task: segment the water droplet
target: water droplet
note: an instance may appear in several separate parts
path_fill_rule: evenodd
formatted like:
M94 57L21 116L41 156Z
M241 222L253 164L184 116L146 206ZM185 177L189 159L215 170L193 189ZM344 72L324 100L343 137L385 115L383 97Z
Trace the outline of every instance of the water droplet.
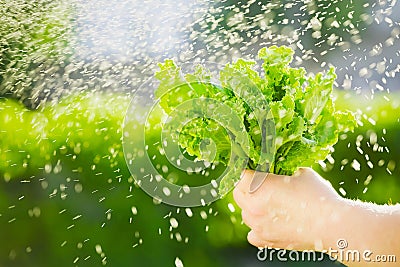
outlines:
M134 206L132 206L131 209L133 215L137 215L137 208Z
M170 219L170 223L171 227L176 228L178 227L178 222L175 218L171 217Z
M178 267L183 267L184 266L183 263L180 258L176 257L175 262L175 266Z
M185 211L188 217L192 217L193 215L192 210L189 208L185 208Z
M361 166L359 162L355 159L354 158L352 164L351 162L351 167L356 171L360 171Z
M344 196L346 196L347 193L346 192L341 186L339 189L339 192Z
M233 204L232 203L228 203L228 208L232 213L235 212L235 208Z
M169 188L167 187L163 187L163 192L166 196L170 196L171 192Z
M203 220L206 220L207 218L208 217L206 212L202 210L201 212L200 210L200 215Z
M101 245L97 244L96 246L95 244L95 250L97 254L101 254L102 253L102 249Z

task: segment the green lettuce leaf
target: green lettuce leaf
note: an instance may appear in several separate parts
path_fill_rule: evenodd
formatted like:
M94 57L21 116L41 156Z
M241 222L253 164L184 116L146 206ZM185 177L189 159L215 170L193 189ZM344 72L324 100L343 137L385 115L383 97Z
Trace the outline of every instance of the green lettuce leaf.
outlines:
M271 46L260 50L257 57L262 60L262 73L256 71L256 61L239 59L235 62L226 64L219 73L219 85L211 83L212 73L202 65L195 66L193 73L184 73L171 59L159 64L161 70L155 74L160 83L155 95L159 98L161 108L178 124L168 123L165 129L187 154L200 160L225 164L227 169L219 187L221 196L225 194L239 178L239 174L244 167L256 170L269 171L278 174L292 175L299 167L306 167L326 158L332 150L332 146L337 142L340 133L354 130L357 124L354 114L350 112L336 111L332 94L333 85L336 77L335 70L332 66L327 72L308 75L305 69L290 67L294 52L288 47ZM245 161L247 166L242 166Z

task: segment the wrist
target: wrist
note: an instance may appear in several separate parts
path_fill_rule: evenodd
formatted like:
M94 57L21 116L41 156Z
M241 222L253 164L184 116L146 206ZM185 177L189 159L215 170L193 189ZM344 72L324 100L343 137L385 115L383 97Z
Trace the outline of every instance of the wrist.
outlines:
M357 246L365 246L361 244L367 242L363 239L367 237L362 232L363 227L367 222L372 228L374 222L370 220L368 214L361 204L356 201L345 199L342 198L336 202L332 210L332 212L327 219L327 223L326 234L323 239L324 250L328 251L334 249L342 249L343 247L350 248L356 245L355 242L357 242ZM345 240L344 244L338 246L338 242L344 240Z
M337 240L345 238L343 237L348 236L347 229L352 228L354 224L357 224L357 222L350 219L349 215L354 213L355 209L353 205L345 199L338 196L337 198L333 198L328 200L320 200L324 202L321 205L321 209L317 215L315 220L314 245L314 249L318 251L327 251L330 249L337 249Z
M393 206L383 206L365 202L342 199L337 203L336 210L327 221L326 233L323 237L324 251L334 257L342 255L341 259L339 256L338 260L350 266L375 266L372 262L368 262L363 259L363 253L368 252L373 253L367 255L381 255L396 254L395 248L399 247L399 242L396 236L396 229L400 222L400 214L392 214ZM347 258L342 256L347 255L351 251L359 253L360 261L355 261ZM344 254L339 253L344 251Z

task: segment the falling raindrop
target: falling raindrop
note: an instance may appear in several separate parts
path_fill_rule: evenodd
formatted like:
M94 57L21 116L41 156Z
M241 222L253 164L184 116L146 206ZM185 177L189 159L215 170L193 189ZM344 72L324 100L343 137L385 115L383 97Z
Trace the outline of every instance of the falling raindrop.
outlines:
M177 228L178 226L178 221L174 218L170 218L170 224L172 228Z
M178 267L183 267L184 266L182 260L180 258L176 257L175 262L175 266Z

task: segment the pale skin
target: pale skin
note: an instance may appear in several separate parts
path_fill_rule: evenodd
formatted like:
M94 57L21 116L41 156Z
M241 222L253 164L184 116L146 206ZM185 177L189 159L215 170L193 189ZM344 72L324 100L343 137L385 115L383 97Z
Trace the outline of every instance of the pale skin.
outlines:
M346 199L341 197L334 189L331 184L310 168L301 168L292 176L286 176L270 174L260 188L255 193L248 193L254 171L247 170L242 173L242 178L234 190L234 199L242 210L242 220L250 229L247 239L253 246L298 250L332 251L332 255L348 266L397 266L400 262L400 205L379 205ZM342 251L356 250L360 252L360 260L343 254L342 258L339 253L338 240L346 240L347 246ZM382 254L387 259L389 255L394 255L396 262L376 262L383 259ZM337 250L336 254L333 250Z

